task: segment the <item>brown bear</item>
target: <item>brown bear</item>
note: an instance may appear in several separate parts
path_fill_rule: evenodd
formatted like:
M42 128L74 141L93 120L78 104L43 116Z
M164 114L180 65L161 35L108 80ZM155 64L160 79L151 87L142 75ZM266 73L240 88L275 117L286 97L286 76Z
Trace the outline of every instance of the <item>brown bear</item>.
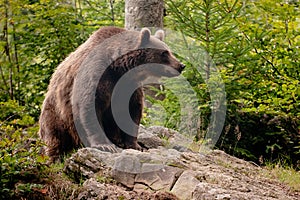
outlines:
M164 36L163 31L158 31L152 37L149 30L145 28L140 31L129 31L124 29L113 27L104 27L95 32L92 36L75 51L68 56L58 67L51 79L43 105L39 122L40 126L39 134L41 138L46 144L46 153L53 161L61 155L81 146L101 148L105 150L105 145L115 145L122 148L142 149L137 143L138 124L139 126L142 115L143 105L143 93L141 88L143 80L149 77L174 76L179 75L185 66L174 57L165 43L161 41ZM130 91L128 104L118 105L123 99L123 96L118 95L117 103L112 106L114 87L123 77L127 77L125 84ZM135 71L129 76L125 76L129 71ZM147 64L153 64L153 66L147 66ZM129 122L131 119L134 123ZM141 68L138 66L146 66Z

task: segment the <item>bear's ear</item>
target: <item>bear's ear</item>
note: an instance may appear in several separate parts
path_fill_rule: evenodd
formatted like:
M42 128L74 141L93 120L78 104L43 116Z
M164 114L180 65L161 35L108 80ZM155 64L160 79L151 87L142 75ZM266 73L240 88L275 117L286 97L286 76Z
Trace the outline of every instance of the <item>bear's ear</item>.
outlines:
M140 46L143 46L149 43L150 38L151 34L150 30L148 28L144 28L141 30L140 37Z
M157 30L154 36L159 39L159 40L164 41L165 34L163 30Z

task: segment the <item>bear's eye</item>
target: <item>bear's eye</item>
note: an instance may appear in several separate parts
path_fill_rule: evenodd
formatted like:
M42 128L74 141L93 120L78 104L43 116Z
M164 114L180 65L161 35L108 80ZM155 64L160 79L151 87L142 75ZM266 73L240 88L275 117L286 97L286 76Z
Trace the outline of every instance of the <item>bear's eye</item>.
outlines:
M164 57L168 57L169 56L169 52L168 51L164 51L160 54Z

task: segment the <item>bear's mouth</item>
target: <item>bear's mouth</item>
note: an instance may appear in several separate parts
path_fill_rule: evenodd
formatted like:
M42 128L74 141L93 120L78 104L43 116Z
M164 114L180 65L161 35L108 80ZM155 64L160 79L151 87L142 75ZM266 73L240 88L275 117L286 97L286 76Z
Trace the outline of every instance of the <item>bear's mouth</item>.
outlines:
M132 78L141 80L141 79L149 77L159 77L157 78L164 77L172 77L179 76L184 69L186 67L182 64L179 64L175 66L168 65L164 64L150 63L147 64L142 66L134 69L136 74Z
M168 66L165 67L165 75L163 76L172 77L180 75L183 70L184 70L185 66L184 64L180 64L179 66L175 68Z
M173 69L172 70L166 69L163 75L161 76L169 77L173 77L177 76L181 74L181 71Z

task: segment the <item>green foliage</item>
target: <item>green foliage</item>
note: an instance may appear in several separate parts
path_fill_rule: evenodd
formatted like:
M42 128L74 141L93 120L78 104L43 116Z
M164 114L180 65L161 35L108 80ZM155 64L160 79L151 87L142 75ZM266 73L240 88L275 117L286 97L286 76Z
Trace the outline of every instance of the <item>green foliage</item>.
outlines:
M145 114L146 114L143 119L145 121L141 122L146 125L150 124L154 124L175 129L179 128L178 127L178 123L180 122L180 113L176 112L180 109L180 106L177 97L170 90L166 89L161 90L154 87L151 87L152 90L156 92L156 96L162 95L165 97L162 101L147 95L147 99L153 107L149 108L145 108Z
M179 130L190 130L200 142L207 132L214 103L213 99L222 90L217 83L219 79L215 72L220 74L225 84L227 107L225 126L217 147L234 155L258 162L283 160L299 167L300 143L299 132L300 128L299 49L300 44L299 31L299 1L266 0L262 1L219 0L204 1L178 0L165 0L167 15L165 19L165 26L185 35L178 41L167 41L177 55L186 65L183 75L196 93L196 98L187 93L174 94L172 89L157 90L157 95L165 96L163 101L147 99L156 106L147 109L143 121L145 125L156 124ZM37 130L34 125L39 115L41 106L51 75L58 64L88 38L91 33L101 26L111 25L124 26L124 1L118 0L113 1L99 0L81 1L60 0L56 1L44 0L4 0L0 7L0 50L0 112L1 166L5 166L1 187L12 191L18 177L25 177L19 174L28 168L37 169L42 163L33 162L34 158L38 158L37 149L30 146L23 147ZM180 92L180 86L174 78L166 85L176 87ZM200 106L186 109L182 102L193 105L195 103ZM25 184L20 186L24 190L31 187ZM31 161L32 166L26 161L25 156ZM196 123L199 130L192 129ZM174 37L167 34L167 40Z
M5 102L0 102L0 155L0 198L3 199L11 199L15 197L17 191L20 193L26 193L37 187L38 182L45 176L44 171L47 167L46 162L46 157L43 157L40 153L42 145L40 141L36 139L37 127L34 126L35 123L34 118L29 115L24 106L19 106L16 101L9 101Z
M40 183L46 172L45 157L40 155L40 149L42 145L37 139L37 132L38 128L36 124L47 87L51 76L58 64L87 39L90 34L101 26L108 25L117 25L122 26L124 17L124 2L119 0L113 1L99 1L93 0L89 1L75 0L74 1L64 0L53 1L47 0L5 0L1 2L0 11L0 61L0 169L0 199L14 199L18 195L25 195L33 191L38 191L42 189ZM56 193L62 193L60 190Z
M26 110L25 106L19 106L17 101L12 100L10 100L6 102L0 102L0 122L2 122L0 126L6 124L14 126L14 128L21 127L26 127L31 126L35 124L35 120L34 119L28 112L28 110Z
M299 21L296 20L299 13L299 8L292 3L284 3L280 1L259 1L247 5L243 11L245 14L235 20L243 37L243 40L251 45L251 49L229 66L223 72L227 87L227 91L232 95L229 100L230 104L228 111L227 123L234 127L239 126L240 130L241 138L237 147L250 150L250 156L254 156L256 161L264 159L270 161L283 159L295 165L295 167L299 167L299 146L300 140L299 136L300 120L299 115L300 111L299 96L299 51L296 50L299 48ZM231 131L231 139L227 139L227 145L221 146L231 152L235 149L229 150L234 137L234 131ZM252 17L260 15L260 18ZM249 154L242 157L249 157Z
M267 160L271 162L283 159L299 168L300 142L300 100L299 79L300 75L299 48L300 44L299 31L299 4L295 1L240 1L236 0L214 1L166 0L167 14L165 22L169 28L177 30L195 41L192 45L175 42L175 48L171 46L187 65L186 69L183 74L190 82L199 99L200 136L197 132L198 141L206 132L211 113L212 98L211 83L216 81L210 76L214 69L205 55L206 54L212 59L225 84L227 105L226 122L217 146L222 149L234 155L258 162L263 163ZM171 112L173 116L178 116L180 108L172 106L170 110L165 112ZM163 105L173 100L168 98L159 104ZM174 98L167 89L164 96ZM189 50L183 52L177 45ZM156 115L160 115L159 111Z
M33 140L29 133L21 129L16 130L10 125L1 125L0 146L0 165L1 167L0 172L1 176L0 183L0 199L11 199L14 197L16 188L20 192L27 192L36 187L32 185L36 182L41 182L42 177L46 175L42 173L47 166L45 163L46 162L46 158L40 155L40 149L42 145L39 141Z
M31 116L38 118L41 104L43 100L51 75L60 62L67 57L69 53L73 51L88 38L88 36L100 26L109 25L118 25L122 26L124 15L123 13L124 1L83 1L77 0L73 2L66 0L53 1L47 0L32 1L28 0L4 0L4 6L0 6L0 14L5 17L0 19L0 59L1 63L0 70L0 101L5 101L9 99L17 100L21 105L25 105L30 111Z
M119 0L100 0L81 1L79 0L78 3L79 3L78 8L81 18L81 23L82 21L83 25L88 27L93 26L98 26L96 27L105 26L120 26L120 27L124 26L125 6L125 1Z

